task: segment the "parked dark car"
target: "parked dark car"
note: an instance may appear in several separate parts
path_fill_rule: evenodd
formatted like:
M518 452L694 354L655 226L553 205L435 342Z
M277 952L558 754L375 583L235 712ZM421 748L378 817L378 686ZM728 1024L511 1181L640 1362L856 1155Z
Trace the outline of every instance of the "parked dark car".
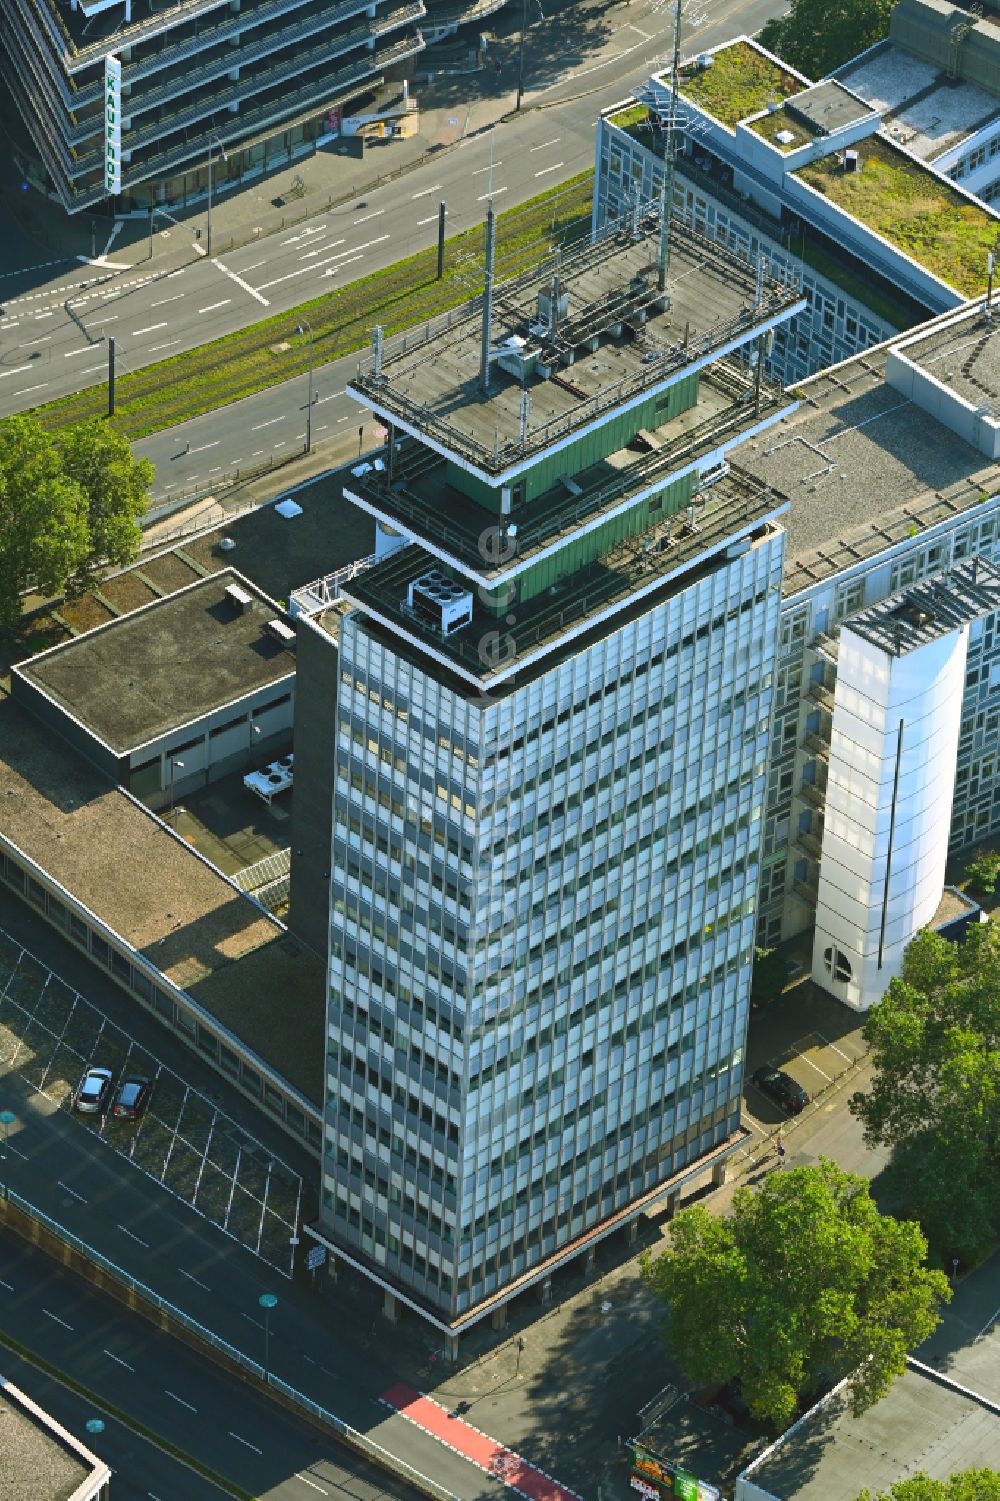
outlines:
M788 1115L799 1114L811 1101L811 1095L788 1074L782 1070L767 1066L756 1069L753 1075L753 1082L762 1092L782 1107Z
M74 1108L81 1113L105 1113L112 1091L113 1075L110 1069L91 1065L85 1073L74 1095Z
M152 1087L151 1079L132 1073L121 1080L112 1109L112 1115L117 1118L135 1120L141 1117L147 1106Z

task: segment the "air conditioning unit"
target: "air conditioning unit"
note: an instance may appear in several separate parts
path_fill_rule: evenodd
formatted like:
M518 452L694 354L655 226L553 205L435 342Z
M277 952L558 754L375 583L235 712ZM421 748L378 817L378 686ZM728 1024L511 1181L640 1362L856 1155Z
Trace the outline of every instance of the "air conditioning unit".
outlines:
M430 570L409 584L407 600L409 608L418 616L447 636L452 634L472 622L473 593L450 579L440 569Z
M855 150L847 149L844 153L844 169L845 173L855 173L860 171L860 161L858 152Z
M229 584L225 590L225 599L231 605L241 614L246 613L252 609L254 601L252 595L240 586L235 584Z
M295 641L295 631L281 619L275 618L266 622L264 630L267 635L284 647L291 647Z

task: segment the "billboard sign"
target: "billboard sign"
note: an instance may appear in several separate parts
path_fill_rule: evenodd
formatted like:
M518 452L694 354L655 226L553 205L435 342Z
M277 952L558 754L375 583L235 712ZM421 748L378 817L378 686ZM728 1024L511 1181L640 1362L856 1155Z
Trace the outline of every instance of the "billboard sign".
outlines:
M720 1501L720 1493L717 1488L696 1478L674 1462L668 1461L632 1440L628 1446L631 1451L632 1487L648 1498L659 1498L678 1497L682 1501Z
M105 123L105 149L104 182L106 195L111 196L121 193L121 61L109 53L105 60L104 101Z

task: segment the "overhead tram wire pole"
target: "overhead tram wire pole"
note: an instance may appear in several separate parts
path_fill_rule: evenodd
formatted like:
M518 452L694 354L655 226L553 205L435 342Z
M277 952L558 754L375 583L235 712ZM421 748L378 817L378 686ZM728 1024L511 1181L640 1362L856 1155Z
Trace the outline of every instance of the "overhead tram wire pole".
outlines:
M264 1363L265 1383L269 1381L270 1370L269 1355L269 1323L271 1310L278 1304L277 1296L268 1292L260 1294L258 1300L259 1306L264 1310L265 1324L265 1358Z
M10 1125L15 1122L16 1116L12 1111L5 1109L0 1112L0 1122L3 1128L3 1150L2 1154L3 1166L3 1195L5 1199L9 1199L9 1187L7 1163L8 1130Z
M518 80L516 102L516 111L521 111L523 96L525 35L527 20L527 0L522 0L519 46Z
M313 332L311 324L308 319L300 315L300 321L296 328L296 334L300 335L307 330L309 338L308 398L307 413L306 446L306 454L310 454L312 446L313 375L314 366L313 357Z
M212 151L213 141L218 144L222 161L226 162L228 158L217 131L211 131L209 135L207 170L208 174L207 183L207 254L211 258L212 250L212 179L213 157Z

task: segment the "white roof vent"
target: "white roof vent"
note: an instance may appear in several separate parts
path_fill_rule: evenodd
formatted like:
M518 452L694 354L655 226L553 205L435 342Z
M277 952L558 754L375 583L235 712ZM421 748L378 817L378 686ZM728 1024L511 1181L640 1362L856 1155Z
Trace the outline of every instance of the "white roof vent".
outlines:
M295 642L295 630L278 617L265 622L264 630L267 635L284 647L289 647Z
M408 584L407 604L415 614L448 636L472 621L473 593L450 579L440 570L435 567Z
M238 610L240 614L246 613L252 609L254 601L252 595L240 586L236 584L229 584L225 590L226 601Z

